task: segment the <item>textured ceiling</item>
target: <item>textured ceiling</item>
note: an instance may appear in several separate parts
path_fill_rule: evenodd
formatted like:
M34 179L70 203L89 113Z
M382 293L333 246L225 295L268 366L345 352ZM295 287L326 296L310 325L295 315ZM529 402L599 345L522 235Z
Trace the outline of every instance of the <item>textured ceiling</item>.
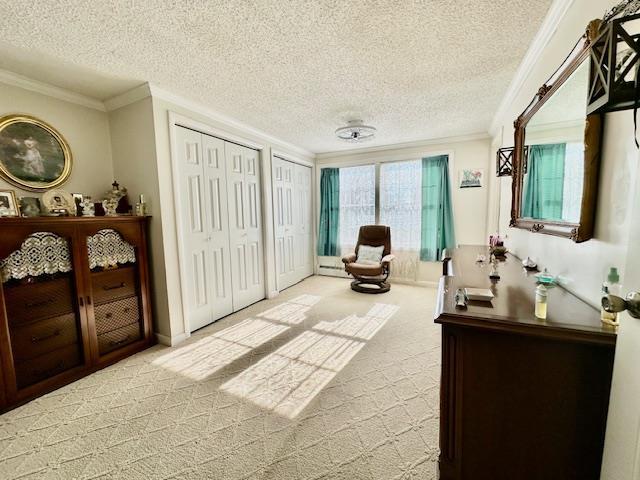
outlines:
M354 115L379 128L378 136L368 146L486 132L500 101L550 5L552 0L397 0L375 1L313 0L227 1L223 2L174 0L115 1L73 0L0 0L0 67L103 100L147 81L317 153L353 147L334 138L333 131Z

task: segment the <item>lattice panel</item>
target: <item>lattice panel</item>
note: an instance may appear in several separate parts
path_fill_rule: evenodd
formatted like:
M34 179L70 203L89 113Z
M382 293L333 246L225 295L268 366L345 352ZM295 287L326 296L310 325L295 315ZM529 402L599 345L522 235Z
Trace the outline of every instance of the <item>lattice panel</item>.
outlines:
M135 248L124 240L120 234L112 229L104 229L99 231L94 235L87 238L89 265L91 269L99 267L112 267L118 264L135 263L136 261Z
M0 260L0 273L3 283L13 279L21 279L26 277L68 272L72 270L71 256L67 240L50 232L35 232L27 237L21 245L20 249L13 252L4 259Z

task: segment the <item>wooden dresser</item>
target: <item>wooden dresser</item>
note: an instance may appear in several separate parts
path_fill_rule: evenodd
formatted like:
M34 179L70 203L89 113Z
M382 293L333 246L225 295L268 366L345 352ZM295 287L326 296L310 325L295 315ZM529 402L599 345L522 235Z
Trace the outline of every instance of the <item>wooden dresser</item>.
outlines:
M68 217L0 218L0 410L6 410L106 366L147 347L152 343L149 282L147 261L146 218L130 216L116 217Z
M616 338L615 330L601 324L598 311L562 288L556 287L549 291L547 320L538 320L534 314L536 274L524 270L518 258L510 255L499 264L500 280L493 284L488 277L491 266L474 262L480 252L489 258L488 247L463 246L446 253L435 321L442 324L442 358L440 444L440 480L594 480L599 479ZM456 289L466 287L490 288L495 296L491 303L469 302L467 309L456 309L454 298Z

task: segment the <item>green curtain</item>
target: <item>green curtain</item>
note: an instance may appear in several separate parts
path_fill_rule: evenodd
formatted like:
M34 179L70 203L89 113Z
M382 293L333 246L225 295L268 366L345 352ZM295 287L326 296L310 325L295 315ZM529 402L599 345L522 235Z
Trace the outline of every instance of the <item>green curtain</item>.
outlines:
M340 210L339 199L340 201L339 186L339 168L323 168L321 172L320 190L321 196L320 221L318 235L317 252L319 256L338 256L338 241Z
M565 158L566 154L566 143L559 144L535 145L529 147L528 169L525 179L522 212L522 216L526 218L553 220L562 220Z
M420 257L421 261L439 261L442 251L446 248L455 247L455 240L454 225L448 164L448 155L422 158L421 242Z

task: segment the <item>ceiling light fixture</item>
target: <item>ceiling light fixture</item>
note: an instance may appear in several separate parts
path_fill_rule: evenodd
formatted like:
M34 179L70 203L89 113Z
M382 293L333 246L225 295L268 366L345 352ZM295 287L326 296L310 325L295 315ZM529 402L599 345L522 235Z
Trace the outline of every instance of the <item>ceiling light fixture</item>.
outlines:
M347 126L339 128L334 133L342 140L355 143L372 139L376 132L376 128L363 124L362 120L352 120L347 122Z

